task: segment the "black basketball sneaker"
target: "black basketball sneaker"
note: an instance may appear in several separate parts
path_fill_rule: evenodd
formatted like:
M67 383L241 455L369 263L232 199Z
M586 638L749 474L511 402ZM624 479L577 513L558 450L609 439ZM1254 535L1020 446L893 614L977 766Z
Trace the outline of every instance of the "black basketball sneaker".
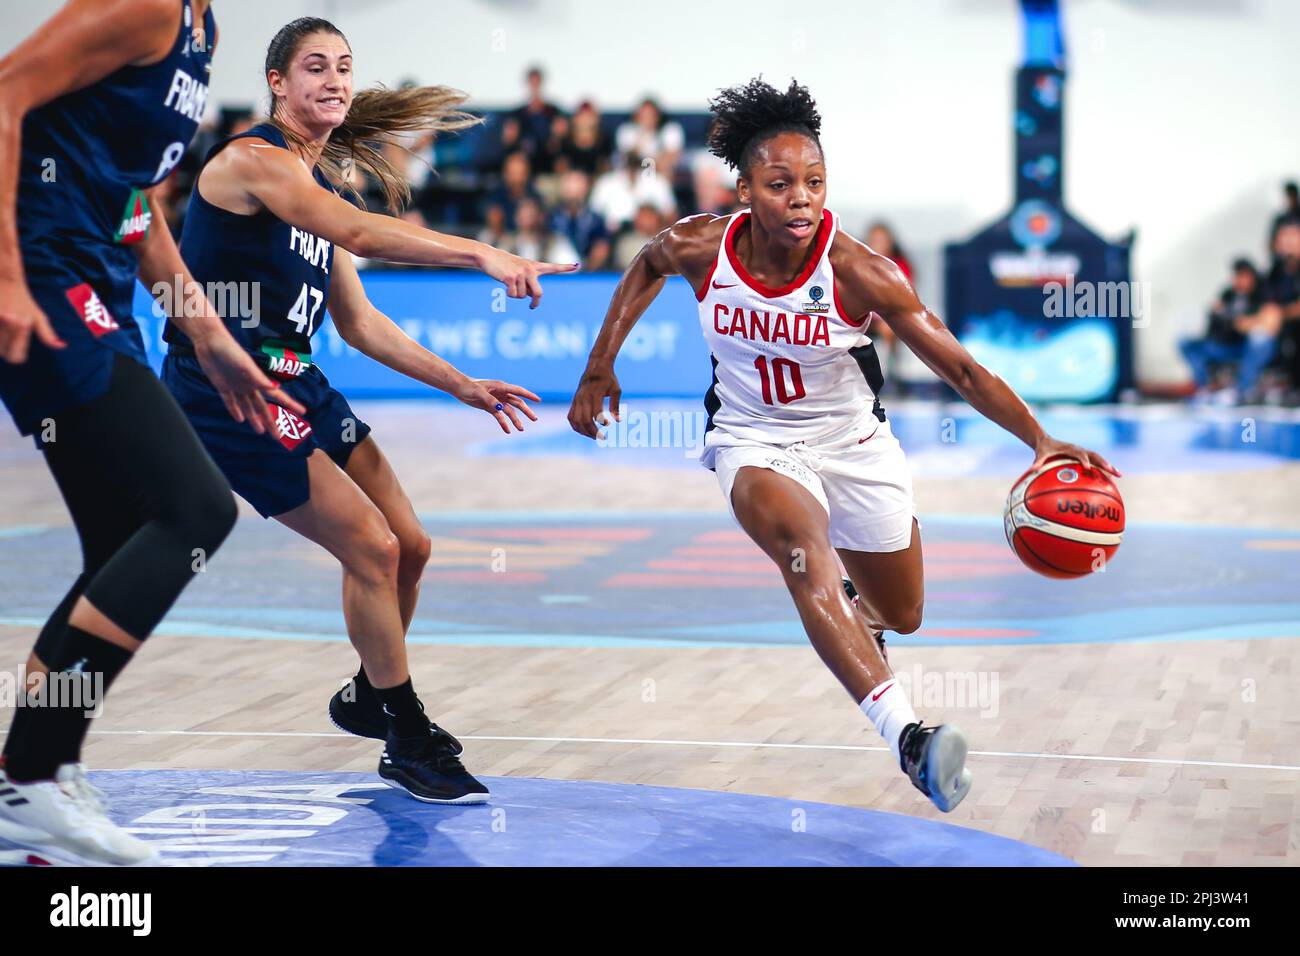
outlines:
M860 601L858 593L852 581L845 576L842 580L844 590L852 606L860 612ZM882 656L888 666L888 652L883 631L872 631L875 637Z
M381 740L387 739L388 724L380 701L371 688L357 685L355 681L351 681L334 694L329 702L328 711L331 722L341 730L357 736ZM430 721L431 733L441 734L449 741L455 755L463 754L463 745L453 736ZM350 686L353 690L353 694L344 694Z
M943 812L949 812L963 800L971 788L972 774L965 766L967 743L961 731L954 724L925 728L920 722L907 725L900 735L900 765L916 787L924 794Z
M388 737L377 773L389 786L406 791L418 801L440 804L474 804L487 802L489 790L465 769L452 747L452 739L444 732L436 730L428 735L412 738Z

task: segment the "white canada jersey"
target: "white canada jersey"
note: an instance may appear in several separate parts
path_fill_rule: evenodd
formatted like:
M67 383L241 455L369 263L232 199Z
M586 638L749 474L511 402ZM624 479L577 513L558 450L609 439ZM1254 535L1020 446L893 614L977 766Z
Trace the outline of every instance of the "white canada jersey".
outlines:
M710 465L709 449L737 439L785 446L799 442L816 440L842 430L873 408L875 397L850 349L871 343L864 330L870 318L857 322L843 312L829 256L839 218L826 209L806 268L790 285L779 288L765 286L750 275L736 254L736 239L751 217L747 209L730 216L712 271L697 294L701 326L714 363L714 381L704 402L710 414L704 463Z

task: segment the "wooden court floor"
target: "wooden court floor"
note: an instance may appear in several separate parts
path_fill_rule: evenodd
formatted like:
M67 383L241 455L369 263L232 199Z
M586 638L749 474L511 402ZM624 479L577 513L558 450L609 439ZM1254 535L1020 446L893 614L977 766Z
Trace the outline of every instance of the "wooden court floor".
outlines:
M589 647L413 645L409 651L416 685L435 719L466 741L466 765L476 773L726 790L871 808L974 827L1046 848L1088 865L1296 865L1300 860L1300 633L1260 634L1245 639L1048 645L895 647L894 668L997 675L997 707L923 707L927 720L955 719L970 737L975 789L954 814L940 815L906 781L872 729L807 646ZM155 768L369 770L378 760L378 745L337 733L324 714L328 697L355 668L355 656L345 643L159 635L120 679L86 749L92 769ZM521 457L469 454L470 446L493 438L486 415L444 406L362 404L419 511L691 511L725 515L713 476L702 469L665 471L558 454ZM1221 524L1300 532L1300 464L1282 464L1237 475L1221 471L1137 474L1121 484L1132 521ZM0 529L68 524L52 482L29 444L0 429ZM917 479L920 513L996 515L1012 475ZM18 668L38 627L0 622L0 669ZM267 567L285 555L329 565L286 531ZM700 626L707 625L708 602L744 600L743 591L682 598L700 604ZM0 620L25 587L22 580L0 580ZM242 529L261 520L246 508L227 548L238 548ZM1300 553L1283 541L1275 560L1300 566ZM544 410L562 424L564 408Z

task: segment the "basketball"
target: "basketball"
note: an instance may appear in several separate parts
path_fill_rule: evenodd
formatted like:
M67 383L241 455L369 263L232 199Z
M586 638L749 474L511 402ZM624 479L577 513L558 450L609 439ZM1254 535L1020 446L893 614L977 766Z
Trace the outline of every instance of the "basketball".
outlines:
M1057 459L1023 474L1013 487L1004 508L1004 526L1009 544L1024 564L1033 571L1051 578L1077 578L1105 568L1120 545L1125 522L1124 504L1117 488L1105 474L1096 468L1086 468L1074 459Z

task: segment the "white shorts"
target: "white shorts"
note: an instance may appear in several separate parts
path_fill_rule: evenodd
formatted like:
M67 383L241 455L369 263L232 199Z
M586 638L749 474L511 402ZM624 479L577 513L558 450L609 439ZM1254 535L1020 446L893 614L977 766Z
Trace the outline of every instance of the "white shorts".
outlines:
M714 468L733 518L735 514L730 497L738 471L745 466L768 468L799 483L813 495L828 513L830 542L834 548L870 552L892 552L909 548L915 511L911 479L903 452L889 425L868 412L841 433L811 444L804 442L783 446L722 435L714 436L701 461Z

